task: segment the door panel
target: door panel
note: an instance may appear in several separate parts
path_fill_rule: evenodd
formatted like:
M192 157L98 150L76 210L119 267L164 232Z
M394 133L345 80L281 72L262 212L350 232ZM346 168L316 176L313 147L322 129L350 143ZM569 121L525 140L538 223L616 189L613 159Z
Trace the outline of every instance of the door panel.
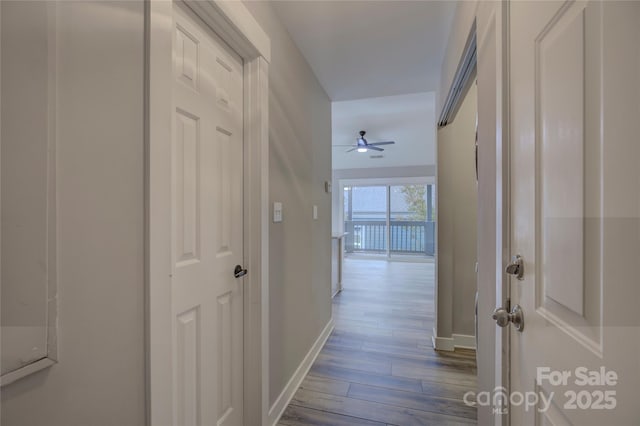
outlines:
M177 266L182 266L184 262L199 262L199 237L200 233L199 210L200 195L198 191L200 176L198 157L200 145L199 128L199 118L184 111L176 110L175 168L176 189L175 193L176 211L176 253Z
M599 306L601 295L597 269L600 257L598 233L601 220L598 213L601 209L597 182L602 180L598 166L602 144L602 139L598 129L585 129L585 121L597 122L601 108L584 109L586 97L597 103L601 84L598 78L598 46L586 42L598 39L601 31L598 21L599 11L577 4L559 9L536 40L535 66L539 71L534 78L536 114L539 118L535 124L535 156L536 215L537 279L535 283L538 296L536 306L545 317L559 326L568 325L564 330L572 337L598 352L599 317L585 307ZM590 58L597 56L589 63L584 62L587 50ZM587 199L591 217L587 228ZM585 265L592 265L589 274L585 274ZM595 286L592 291L587 291L589 286Z
M178 424L189 425L199 425L201 397L199 384L200 360L199 348L201 345L200 324L198 307L197 307L177 316L178 325L177 330L177 375L178 379L177 386L178 401L177 406L178 410L177 415Z
M640 260L640 174L637 165L640 161L638 112L640 108L640 49L640 2L587 2L511 2L511 229L513 254L521 254L525 260L524 280L511 279L512 304L521 304L526 323L522 334L511 327L511 393L531 393L551 400L548 405L540 401L532 407L511 402L511 418L514 425L632 425L640 423L640 409L634 396L640 384L640 365L636 354L640 348L639 327L635 304L640 298L637 275L632 268L624 268L622 259L634 265ZM601 374L602 368L609 372L609 383L590 385L582 382L581 376L592 371ZM567 380L555 381L547 374L563 371Z
M176 425L242 425L243 371L243 278L234 278L234 267L243 263L243 203L242 66L241 59L185 7L176 5L174 9L175 25L174 48L174 79L173 91L175 114L173 146L173 228L174 254L173 293L175 321L175 384Z
M535 84L538 89L536 96L537 113L540 118L536 129L539 139L536 143L538 152L536 176L539 192L537 201L540 232L539 236L541 281L543 294L543 305L554 301L559 308L582 318L584 297L583 284L583 253L584 237L583 233L584 205L584 116L583 112L585 83L584 54L585 9L576 8L558 15L539 38L536 44L536 62L539 69Z

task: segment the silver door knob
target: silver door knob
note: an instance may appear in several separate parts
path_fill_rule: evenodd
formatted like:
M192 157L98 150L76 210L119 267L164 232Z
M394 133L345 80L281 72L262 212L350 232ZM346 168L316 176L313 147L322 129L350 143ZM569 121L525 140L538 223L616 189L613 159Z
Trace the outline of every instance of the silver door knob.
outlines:
M522 332L524 328L524 315L522 310L519 305L515 305L510 313L504 308L500 307L495 309L493 313L492 317L496 322L499 327L505 327L511 323L513 324L517 331Z
M500 308L496 308L493 313L492 318L497 321L496 322L499 327L504 327L506 326L510 323L509 312L505 309L501 307Z
M520 255L516 255L512 257L512 261L506 266L505 271L508 274L516 276L518 280L523 280L524 272L524 263L523 259Z

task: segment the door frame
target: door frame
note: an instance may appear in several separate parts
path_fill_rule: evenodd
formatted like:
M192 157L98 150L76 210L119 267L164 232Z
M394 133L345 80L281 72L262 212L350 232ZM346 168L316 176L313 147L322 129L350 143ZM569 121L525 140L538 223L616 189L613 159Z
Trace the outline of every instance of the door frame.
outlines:
M452 58L450 72L449 85L442 88L446 90L439 122L440 127L455 119L456 105L454 98L464 92L465 63L474 61L470 58L474 53L478 96L478 195L478 274L477 331L478 391L489 391L492 399L496 394L509 395L509 332L496 326L490 315L495 307L505 305L510 297L509 281L504 271L510 256L510 208L509 110L509 1L482 2L477 0L457 7L453 31L467 35L466 43L462 37L448 46ZM511 423L507 410L506 415L493 410L493 406L478 406L478 424L505 426Z
M509 1L496 2L478 2L476 13L478 103L478 137L493 142L486 153L480 145L478 149L478 173L488 175L489 179L479 180L478 195L478 286L479 294L478 315L478 334L490 336L491 344L486 352L478 351L478 363L492 362L493 377L479 377L479 389L491 392L492 399L497 394L508 395L510 387L510 335L508 329L497 327L490 314L495 307L506 306L510 304L510 284L505 269L510 260L510 228L511 224L510 203L509 70ZM494 426L510 425L509 402L505 397L506 413L497 412L494 406L478 407L478 423L490 421Z
M268 418L269 350L268 346L269 260L268 226L269 222L268 173L269 137L269 65L271 58L271 43L269 38L243 3L220 0L176 0L185 4L243 59L243 85L244 113L243 138L244 264L250 272L244 279L244 424L266 424ZM146 0L145 5L145 304L146 335L145 342L146 424L151 425L170 425L174 419L172 326L171 205L172 84L173 74L173 0Z

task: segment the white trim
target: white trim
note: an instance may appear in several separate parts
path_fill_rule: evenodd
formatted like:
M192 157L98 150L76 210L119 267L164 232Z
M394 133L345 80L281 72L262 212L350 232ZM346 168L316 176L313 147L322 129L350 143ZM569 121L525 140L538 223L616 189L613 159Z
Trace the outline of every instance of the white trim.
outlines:
M47 218L48 222L47 271L48 278L47 299L47 358L54 363L58 363L58 243L58 215L59 207L58 202L57 175L58 163L57 158L58 140L58 102L58 7L56 2L47 3L48 47L48 144L49 155L48 162ZM43 368L47 368L49 363L43 363Z
M453 351L456 349L469 349L474 350L476 349L475 336L471 335L453 334L452 337L437 337L435 334L435 328L434 333L432 337L432 342L435 350L444 351Z
M2 98L2 90L1 83L2 79L1 77L2 71L1 51L0 54L0 101ZM2 42L2 31L1 24L2 20L1 11L2 7L0 5L0 46L2 45L1 40ZM2 328L0 325L0 355L2 352ZM1 271L1 243L0 246L0 277L2 276ZM2 126L1 121L1 113L0 115L0 136L2 133L1 130ZM0 195L0 210L1 212L2 198ZM0 242L1 240L1 225L0 227ZM1 418L1 403L0 405L0 420ZM1 137L0 137L0 147L2 146ZM1 164L1 154L0 156L0 166ZM0 168L0 177L1 175L1 166ZM1 385L1 378L0 380L0 387ZM1 314L1 307L0 312Z
M182 0L218 34L237 53L244 59L253 59L261 56L266 62L271 62L271 43L269 38L246 7L241 1L209 0Z
M275 426L279 421L286 408L300 386L334 328L334 323L333 318L331 318L309 351L290 379L277 399L269 410L269 414L268 425Z
M268 88L269 66L265 58L259 57L254 60L245 62L244 71L244 162L245 177L244 182L244 250L245 264L250 272L245 279L244 355L244 392L245 396L244 407L245 414L244 419L245 424L265 424L268 415L269 397L269 217L269 145Z
M480 147L478 161L479 174L495 176L491 181L480 179L478 189L478 231L483 230L478 235L478 291L477 322L479 346L477 352L478 372L478 387L482 389L504 388L508 391L510 387L509 372L509 328L497 328L490 315L496 306L504 306L509 297L509 281L503 271L510 257L510 207L509 100L509 25L509 2L481 2L476 9L478 60L477 70L478 100L478 136ZM479 423L498 426L511 424L509 416L492 411L490 407L478 407L477 415Z
M147 386L146 392L147 412L146 425L167 425L173 423L173 364L172 335L166 330L172 330L171 261L171 194L171 175L162 171L171 170L171 149L172 95L170 82L172 78L172 34L173 11L171 1L151 1L147 3L146 30L146 49L147 73L145 82L147 86L146 113L147 125L145 167L146 218L145 241L146 270L147 344L146 362Z
M453 344L453 338L448 338L438 337L434 336L432 336L432 343L435 350L446 351L454 351L455 348Z
M338 179L339 185L343 188L346 186L382 186L413 185L423 184L426 185L435 185L435 176L425 176L421 177L410 177L388 178L360 178L356 179L342 178Z
M476 350L476 345L475 336L471 335L453 334L454 348L457 349L471 349Z
M57 65L58 45L57 41L58 19L58 10L56 2L50 2L46 5L47 35L47 113L48 117L47 128L47 149L48 153L47 164L46 225L47 229L46 254L47 301L46 306L46 353L44 357L4 374L0 378L0 387L11 383L36 372L50 367L58 362L58 308L57 289L58 285L57 248L57 237L58 233L57 222L58 203L57 194L57 158L56 153L58 141L57 128L57 101L58 97L57 72Z
M245 263L250 272L245 279L244 320L245 357L244 362L244 424L265 424L268 417L268 291L269 287L268 278L268 112L270 40L243 3L220 0L186 1L186 4L229 45L242 57L244 64L244 152L245 169L244 206ZM146 139L146 243L147 377L147 425L173 424L173 389L172 372L173 364L172 335L173 321L171 315L172 298L171 291L171 175L166 171L171 170L172 98L172 67L173 3L166 0L151 0L146 3L146 55L147 75L146 120L148 125Z
M50 367L58 362L50 358L44 358L39 360L12 371L1 376L0 381L0 386L5 386L31 374L49 367Z

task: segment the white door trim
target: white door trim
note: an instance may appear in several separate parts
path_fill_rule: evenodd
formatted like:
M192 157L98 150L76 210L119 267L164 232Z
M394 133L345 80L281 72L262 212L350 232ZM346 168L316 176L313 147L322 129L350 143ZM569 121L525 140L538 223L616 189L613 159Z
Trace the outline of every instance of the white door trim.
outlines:
M510 259L510 214L509 99L509 59L508 54L509 2L480 3L476 13L478 69L477 68L478 96L479 175L486 177L479 181L478 253L478 333L479 337L477 354L478 371L485 371L478 376L478 388L486 390L503 388L509 390L509 331L496 326L490 314L495 307L504 306L509 298L509 282L504 270ZM497 426L510 424L509 414L491 411L491 407L478 407L478 421Z
M198 1L186 0L186 4L229 45L242 57L244 64L244 263L250 272L245 279L244 306L244 424L267 424L268 414L268 246L268 92L270 51L271 41L245 6L239 1L202 0ZM166 330L171 330L171 199L172 71L173 1L161 0L146 1L146 97L146 136L145 204L146 215L145 243L146 261L146 376L147 424L156 426L174 424L173 394L172 377L172 335Z

